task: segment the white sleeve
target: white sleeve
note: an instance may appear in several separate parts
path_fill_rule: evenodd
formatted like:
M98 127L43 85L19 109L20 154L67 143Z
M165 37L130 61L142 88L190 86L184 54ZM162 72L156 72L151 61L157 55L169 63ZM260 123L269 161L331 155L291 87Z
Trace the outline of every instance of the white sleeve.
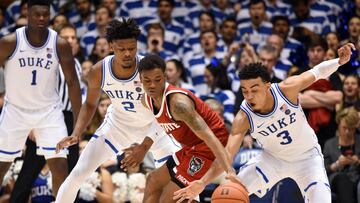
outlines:
M314 75L316 80L321 79L325 79L327 78L338 69L339 65L339 58L335 58L337 59L328 60L321 63L317 65L310 70L308 71L310 72Z

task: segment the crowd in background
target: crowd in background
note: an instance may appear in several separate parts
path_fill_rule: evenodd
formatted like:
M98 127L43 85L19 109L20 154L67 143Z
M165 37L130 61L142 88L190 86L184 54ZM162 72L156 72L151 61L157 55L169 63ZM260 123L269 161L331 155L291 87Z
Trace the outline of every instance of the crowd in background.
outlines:
M276 83L312 68L323 61L336 58L338 48L343 44L350 42L356 46L350 62L340 67L338 71L327 79L319 80L302 92L299 101L307 117L309 123L316 133L324 154L325 165L335 201L343 203L357 201L360 189L358 185L360 177L360 127L359 123L360 101L360 0L73 0L53 0L51 7L51 27L70 43L76 61L84 101L86 94L86 81L83 76L92 65L113 52L105 36L106 25L114 18L134 18L141 28L142 33L138 40L138 55L159 54L166 62L166 74L168 82L176 86L188 89L207 102L223 119L229 129L243 99L238 73L241 68L250 63L260 62L265 65L271 76L271 81ZM144 190L146 173L154 168L152 160L149 156L140 167L129 168L125 171L119 167L119 157L111 160L97 169L80 190L78 196L79 202L141 202ZM0 6L0 38L27 24L27 0L14 0ZM29 202L50 202L54 199L51 194L51 175L46 165L34 184ZM97 113L79 145L81 151L101 123L111 100L104 94L101 98ZM21 167L21 158L12 166L3 182L1 202L6 202L8 198ZM243 148L260 148L249 135L244 138ZM6 89L0 79L1 106Z

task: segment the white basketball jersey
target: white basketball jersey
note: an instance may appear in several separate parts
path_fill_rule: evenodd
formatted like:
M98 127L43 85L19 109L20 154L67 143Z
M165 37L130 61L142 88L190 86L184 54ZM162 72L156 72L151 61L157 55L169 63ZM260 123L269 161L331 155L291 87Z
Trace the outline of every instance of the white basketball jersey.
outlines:
M102 90L108 95L111 100L111 105L107 111L111 113L110 117L112 121L113 119L115 126L117 122L128 125L141 127L150 124L154 119L152 112L144 107L141 102L141 98L144 94L144 90L140 81L140 78L137 66L141 58L140 56L136 56L136 69L134 74L130 78L126 79L120 79L115 76L112 71L112 68L117 68L112 66L112 62L115 55L110 55L103 59L102 68Z
M45 43L42 47L33 47L28 41L25 32L26 27L23 27L16 30L16 47L13 53L6 62L4 72L6 91L5 100L10 103L21 108L32 110L42 109L58 103L60 102L60 98L57 92L57 88L59 68L59 60L56 51L57 33L49 28L49 30L47 39Z
M262 146L264 150L273 155L284 160L291 161L295 159L299 159L305 152L318 146L316 134L309 125L302 109L300 105L296 105L290 102L282 93L278 85L279 84L272 84L270 89L274 99L274 106L272 111L266 115L260 114L251 110L251 106L244 100L242 103L240 108L245 112L249 120L250 126L250 133L252 137L256 139L258 143Z

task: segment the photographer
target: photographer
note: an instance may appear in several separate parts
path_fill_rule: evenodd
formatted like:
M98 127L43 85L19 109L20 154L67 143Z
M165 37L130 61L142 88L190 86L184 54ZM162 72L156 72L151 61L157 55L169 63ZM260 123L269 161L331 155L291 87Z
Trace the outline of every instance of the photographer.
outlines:
M359 161L360 151L360 135L356 131L357 126L359 123L359 116L354 107L346 108L337 113L336 117L336 121L338 125L338 135L326 141L324 149L324 156L325 166L329 179L330 185L332 192L336 194L336 202L347 203L352 203L356 201L355 197L356 187L359 181L360 173Z
M165 50L164 47L164 37L165 31L163 27L162 27L160 23L152 23L147 26L148 30L147 41L147 48L146 53L142 53L142 55L145 55L154 54L158 55L166 61L172 59L178 59L178 56L174 55L170 52Z

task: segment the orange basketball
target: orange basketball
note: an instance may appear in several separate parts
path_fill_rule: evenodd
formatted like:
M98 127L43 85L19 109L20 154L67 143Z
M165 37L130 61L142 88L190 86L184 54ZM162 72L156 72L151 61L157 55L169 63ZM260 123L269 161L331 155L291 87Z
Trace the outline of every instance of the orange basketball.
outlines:
M212 203L250 203L248 194L243 186L232 182L229 182L216 188L214 192L213 193L211 200Z

